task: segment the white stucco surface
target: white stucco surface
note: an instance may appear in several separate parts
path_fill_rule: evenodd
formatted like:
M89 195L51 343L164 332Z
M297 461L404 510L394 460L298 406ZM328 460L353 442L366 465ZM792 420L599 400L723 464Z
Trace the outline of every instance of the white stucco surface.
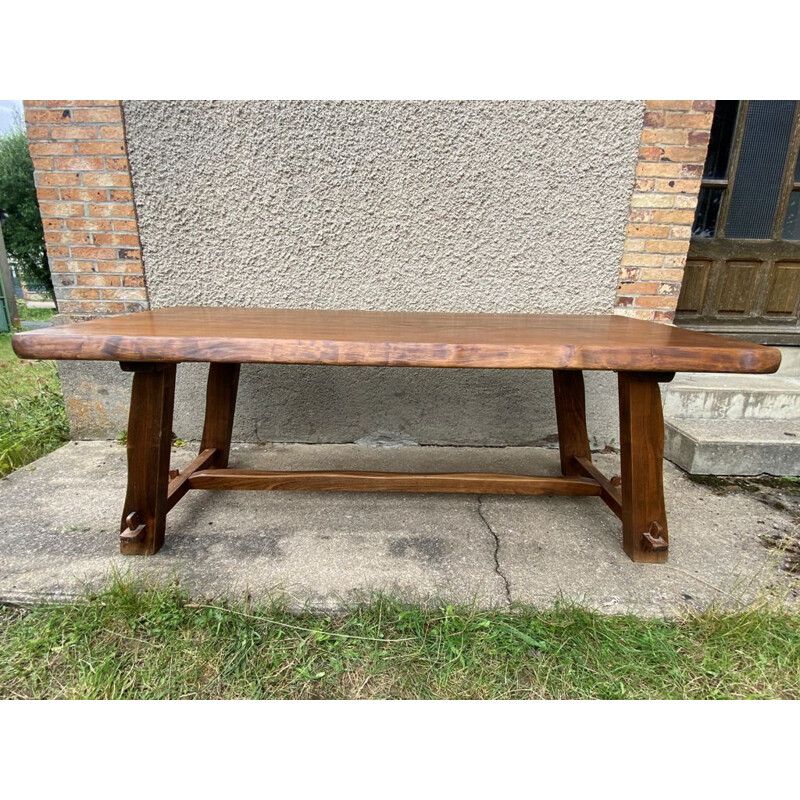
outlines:
M199 305L594 314L612 311L643 114L642 102L183 102L125 101L124 115L151 307ZM243 373L237 436L265 441L352 441L383 428L430 443L527 444L548 440L555 432L549 374L473 371L439 371L266 367ZM616 439L615 401L606 375L588 383L599 411L598 443Z

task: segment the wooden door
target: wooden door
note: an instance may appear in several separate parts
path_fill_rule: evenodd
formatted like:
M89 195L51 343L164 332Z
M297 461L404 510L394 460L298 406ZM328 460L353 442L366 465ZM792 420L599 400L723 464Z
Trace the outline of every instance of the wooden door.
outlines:
M800 152L800 104L796 101L717 101L714 119L675 323L680 325L772 344L800 345Z

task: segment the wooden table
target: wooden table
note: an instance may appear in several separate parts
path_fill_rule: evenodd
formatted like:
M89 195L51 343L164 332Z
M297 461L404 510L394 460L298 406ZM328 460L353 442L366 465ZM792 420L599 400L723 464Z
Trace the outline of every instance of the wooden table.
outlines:
M669 538L662 483L664 431L659 383L669 382L677 371L767 373L779 368L779 349L617 316L556 316L256 309L192 308L183 307L112 317L15 334L12 341L16 354L25 358L119 361L123 370L134 373L127 442L128 480L119 545L124 554L155 554L164 543L167 512L191 489L252 489L331 490L599 496L622 521L623 548L633 561L665 562ZM408 367L547 369L553 372L562 476L555 477L485 473L433 474L331 471L278 472L227 468L240 369L242 363L269 363ZM607 478L593 465L586 428L583 370L612 370L618 373L620 424L621 478ZM199 455L182 471L169 470L176 364L209 361L205 420Z

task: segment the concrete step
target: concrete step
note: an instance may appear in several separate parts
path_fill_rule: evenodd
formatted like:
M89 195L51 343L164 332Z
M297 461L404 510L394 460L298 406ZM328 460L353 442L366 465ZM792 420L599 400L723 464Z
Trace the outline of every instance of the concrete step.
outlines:
M664 394L664 413L666 418L713 420L800 420L800 377L779 374L762 375L693 374L680 375L668 386Z
M665 457L691 474L736 475L800 475L800 420L716 419L684 419L672 418L666 421Z

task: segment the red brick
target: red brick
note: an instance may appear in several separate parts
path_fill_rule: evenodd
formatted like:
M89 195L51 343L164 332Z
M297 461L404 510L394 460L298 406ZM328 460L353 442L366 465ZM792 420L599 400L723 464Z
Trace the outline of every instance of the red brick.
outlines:
M116 189L109 192L109 199L114 202L132 202L133 198L132 190L128 189Z
M688 144L688 131L677 129L668 129L660 128L648 129L646 128L642 130L641 139L642 144L666 145L667 144L684 145Z
M114 142L98 141L96 142L83 142L78 145L78 150L81 155L119 155L125 153L125 144L122 142Z
M45 110L29 109L25 108L25 120L27 123L40 124L71 124L72 121L70 115L58 110Z
M658 147L640 147L639 152L639 159L646 161L658 161L662 154L662 149Z
M99 233L94 236L95 243L99 245L111 245L125 247L139 248L140 243L138 234L128 233ZM111 222L107 220L98 220L98 222Z
M72 113L73 121L77 123L108 123L121 122L122 118L122 112L118 106L113 108L87 108L75 109Z
M51 136L55 139L96 139L98 131L96 126L64 125L62 126L53 126Z
M642 269L640 275L642 280L651 281L676 281L680 283L683 277L684 271L681 269Z
M89 186L127 187L131 185L130 175L126 173L112 172L98 172L94 173L83 173L82 180L83 185Z
M715 100L696 100L692 102L692 111L709 112L713 112L715 108Z
M136 231L138 234L138 225L135 219L116 219L112 221L112 228L116 231Z
M105 216L133 218L135 215L134 208L132 203L125 203L115 204L110 203L106 204L93 204L89 205L89 215L101 217Z
M128 171L129 167L128 158L113 158L105 157L105 169L112 171Z
M669 162L660 161L654 162L642 162L636 164L636 175L643 177L680 177L682 174L682 165Z
M637 296L634 301L635 307L644 307L664 309L677 308L678 297L658 296Z
M36 191L37 199L40 203L46 201L59 201L59 190L56 188L45 187L45 188L39 187Z
M136 300L147 301L147 295L146 289L137 287L122 287L118 288L101 290L101 295L104 299L128 301Z
M31 156L65 156L74 155L76 147L74 143L70 142L30 142L29 145Z
M73 258L81 258L102 260L113 259L117 258L117 250L112 248L90 247L74 247L70 250Z
M688 243L684 240L674 241L670 239L656 239L646 241L645 250L648 252L664 254L677 253L685 253L687 249Z
M51 231L45 230L44 237L47 244L59 244L63 245L70 244L91 244L91 234L72 231Z
M38 170L47 171L52 170L53 166L54 159L51 157L33 157L32 162L34 170Z
M54 216L58 217L77 216L82 216L85 212L83 204L73 203L40 203L40 212L42 216Z
M66 220L67 228L75 230L96 231L110 231L112 227L112 220L93 218L71 218ZM94 238L95 243L102 244L100 241L99 243L97 235Z
M665 225L656 225L635 224L627 226L626 236L648 238L664 238L668 236L670 232L669 226Z
M36 174L36 186L78 186L80 182L80 177L78 173L70 172L40 172Z
M142 261L124 261L116 260L114 261L103 261L97 262L97 269L102 272L106 272L132 274L142 274L143 270Z
M79 289L77 288L70 291L70 299L100 299L100 290L98 289L85 288Z
M104 170L104 159L100 157L76 157L72 158L55 158L55 168L58 170L65 170L88 171L99 172Z
M60 191L62 200L69 200L89 202L102 202L108 199L108 190L100 189L72 188L62 188Z
M82 286L92 286L99 287L118 286L122 286L122 276L95 273L91 272L77 275L77 285Z
M108 125L108 126L100 126L99 139L118 140L124 140L124 129L122 125Z
M650 282L639 281L625 285L625 295L638 295L642 294L649 295L655 294L660 284L656 282Z
M693 211L684 209L677 210L673 209L655 209L652 213L652 220L655 222L684 224L692 224L695 216Z
M26 125L26 131L27 137L29 141L42 140L50 140L50 130L48 126L44 125Z
M644 127L655 128L663 127L665 122L665 114L662 112L654 112L646 111L644 115L644 122L643 120Z
M44 103L49 107L94 107L101 106L119 107L120 100L48 100Z
M689 145L708 145L710 138L710 130L697 130L695 131L689 131L687 139Z
M674 180L656 179L655 184L656 191L661 192L669 192L680 193L680 192L696 194L699 189L699 182L691 180Z
M674 162L693 163L701 164L704 163L707 149L703 146L687 147L679 147L669 146L664 148L662 160Z
M693 101L689 100L648 100L646 103L646 109L655 111L659 110L682 111L686 111L691 110Z
M709 113L705 114L693 113L673 113L667 112L664 127L670 127L692 129L710 129L713 118L713 114Z

